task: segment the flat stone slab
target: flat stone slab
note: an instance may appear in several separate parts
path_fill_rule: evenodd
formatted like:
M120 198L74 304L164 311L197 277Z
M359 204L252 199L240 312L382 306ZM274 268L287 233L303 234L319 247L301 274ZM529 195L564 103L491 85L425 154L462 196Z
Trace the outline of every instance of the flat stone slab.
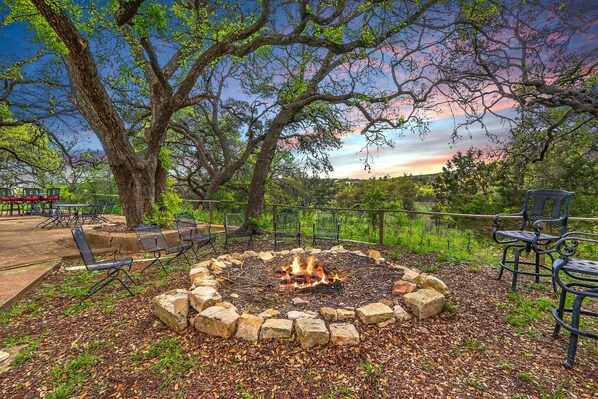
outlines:
M188 291L183 289L175 289L163 293L153 298L152 302L155 314L161 321L174 331L179 332L185 329L188 324L187 318L189 309Z
M262 325L264 321L264 319L258 316L252 315L247 313L243 313L237 321L237 330L235 336L238 338L249 341L257 341L259 338L259 333Z
M270 319L266 319L261 328L261 339L265 340L269 339L290 338L292 333L293 325L293 321L286 319L279 319L274 318Z
M222 300L222 297L216 289L212 287L206 286L199 286L189 292L189 300L192 307L199 312L201 312L205 309L209 307L213 306Z
M349 323L334 323L329 325L330 333L330 342L335 345L358 345L360 341L359 334L357 330L353 324Z
M326 323L321 319L308 319L304 318L296 321L295 330L297 336L303 349L308 349L318 345L326 345L329 341L329 332L326 327Z
M306 318L314 319L318 316L314 313L312 312L294 311L289 311L287 314L287 318L291 320L296 320Z
M202 279L211 278L211 274L207 267L199 266L192 268L189 273L190 282L195 285L195 280L200 279Z
M235 311L233 308L226 308L219 306L211 306L204 310L195 317L194 322L196 328L200 331L207 334L227 338L231 337L236 332L237 322L240 316Z
M410 293L403 296L403 299L407 307L420 319L426 318L442 312L446 297L434 289L426 288L428 289L421 289L415 292Z
M413 317L400 305L396 305L393 307L394 315L395 313L395 318L399 321L406 321L411 319Z
M392 309L388 306L379 302L375 302L377 303L372 303L360 308L356 309L356 313L360 320L365 324L376 324L385 321L394 317L394 313Z

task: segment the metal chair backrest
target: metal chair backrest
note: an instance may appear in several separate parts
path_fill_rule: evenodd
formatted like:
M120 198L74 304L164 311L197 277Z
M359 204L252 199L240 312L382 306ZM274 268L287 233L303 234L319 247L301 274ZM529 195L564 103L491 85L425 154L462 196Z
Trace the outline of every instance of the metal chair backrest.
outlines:
M188 212L181 212L175 216L177 228L181 240L188 239L194 236L199 234L197 227L197 223L194 218L192 214Z
M0 198L10 198L14 196L13 191L12 189L8 188L0 188Z
M133 228L137 236L139 241L146 252L155 252L169 248L169 246L160 228L157 224L142 224Z
M113 200L112 200L102 203L99 209L99 210L101 214L111 214L115 205L116 202Z
M275 228L276 232L290 233L294 234L300 232L300 224L298 212L294 210L290 209L286 209L276 213Z
M81 227L76 227L71 230L72 234L79 251L86 267L92 264L97 263L91 249L90 245L84 232Z
M47 195L50 196L55 197L59 197L61 189L59 188L48 188L47 191Z
M27 197L37 197L41 195L42 191L41 189L37 188L24 188L24 196Z
M546 222L556 226L561 226L561 235L567 231L567 225L571 202L575 193L562 190L557 190L542 189L538 190L527 190L523 207L523 217L520 229L524 229L530 224L538 220L554 220L554 222Z

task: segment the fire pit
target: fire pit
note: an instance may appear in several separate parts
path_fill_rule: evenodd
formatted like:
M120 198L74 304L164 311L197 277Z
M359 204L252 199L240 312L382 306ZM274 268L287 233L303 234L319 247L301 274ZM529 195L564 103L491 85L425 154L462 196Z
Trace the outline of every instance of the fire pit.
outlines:
M416 270L394 265L384 260L377 251L370 251L367 255L359 251L347 251L341 245L325 251L299 248L289 251L256 253L252 251L224 255L194 265L189 274L192 285L191 290L181 289L171 290L155 297L153 302L156 315L173 330L180 331L191 323L201 333L228 338L234 336L240 339L253 341L283 338L288 339L295 335L304 349L330 342L335 345L357 345L360 341L360 325L388 326L411 319L408 309L418 318L430 317L442 311L449 288L439 279Z
M294 258L292 263L283 265L280 269L275 271L275 275L280 279L277 290L301 290L313 288L319 286L339 287L342 280L338 273L327 271L323 265L317 261L315 255L310 255L303 259L297 254Z

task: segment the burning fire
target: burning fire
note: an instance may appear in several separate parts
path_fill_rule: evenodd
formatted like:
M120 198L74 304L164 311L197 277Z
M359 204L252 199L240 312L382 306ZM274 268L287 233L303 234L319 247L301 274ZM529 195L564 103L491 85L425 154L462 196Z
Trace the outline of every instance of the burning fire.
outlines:
M285 265L276 273L281 280L277 288L281 290L302 289L314 287L322 284L329 285L342 280L337 273L328 273L320 263L316 263L315 256L309 256L306 260L306 265L301 264L298 254L296 255L291 265Z

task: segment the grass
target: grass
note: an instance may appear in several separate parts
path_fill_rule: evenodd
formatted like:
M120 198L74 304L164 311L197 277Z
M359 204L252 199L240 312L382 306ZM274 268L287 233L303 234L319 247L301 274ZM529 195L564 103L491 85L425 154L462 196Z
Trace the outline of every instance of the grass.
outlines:
M255 397L239 383L238 386L239 397L242 399L263 399L264 397L264 395L255 396Z
M176 380L192 367L196 364L196 359L188 354L182 352L180 348L180 340L175 338L164 337L153 343L147 351L132 355L135 360L142 360L155 359L156 361L152 368L155 373L164 378L163 387L168 386L172 381Z
M380 386L379 375L381 366L373 363L368 359L363 363L361 365L361 370L365 372L364 378L366 386L374 385L374 397L377 398L379 397L379 384Z
M20 336L3 338L0 345L7 347L23 346L11 363L11 367L17 369L23 367L28 362L35 357L39 343L43 340L43 336L37 337L26 335L22 335Z
M509 309L509 313L506 319L508 323L516 327L529 326L540 320L549 318L552 310L556 304L555 300L546 297L534 298L530 298L515 292L509 291L507 297L510 303L500 303L499 306Z
M95 355L87 351L76 357L73 358L64 365L58 367L51 371L51 375L54 382L53 390L45 397L49 399L65 399L70 398L76 395L82 383L92 378L91 374L93 366L99 363L100 359Z
M11 307L10 310L0 312L0 326L4 326L8 325L11 320L22 315L27 314L33 316L38 315L40 311L38 305L34 302L22 304L20 303Z
M322 398L323 399L348 399L353 398L351 390L347 387L341 386L332 385L330 388Z
M457 306L450 300L446 300L443 305L443 311L450 312L448 313L456 314L458 311Z
M480 341L475 338L471 339L464 339L463 342L463 346L468 349L478 351L482 351L486 349L486 344Z

